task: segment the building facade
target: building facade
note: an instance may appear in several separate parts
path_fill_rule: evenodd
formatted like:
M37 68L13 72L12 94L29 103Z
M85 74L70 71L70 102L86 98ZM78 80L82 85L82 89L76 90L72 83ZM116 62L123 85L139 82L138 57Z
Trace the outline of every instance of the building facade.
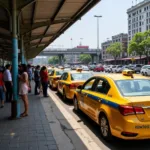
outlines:
M143 32L147 30L150 30L150 0L145 0L139 3L134 6L133 6L127 10L128 18L128 42L130 42L130 41L136 33L141 32Z
M102 50L102 59L103 61L109 59L113 59L113 57L109 54L106 52L107 48L112 44L112 40L107 40L109 41L104 42L101 44Z
M112 35L112 40L109 40L103 43L102 44L102 57L103 61L110 59L114 59L111 55L106 52L107 47L108 47L113 43L114 43L118 42L122 44L123 51L120 55L120 58L124 58L128 56L127 52L128 42L128 34L120 33L120 34L113 36Z

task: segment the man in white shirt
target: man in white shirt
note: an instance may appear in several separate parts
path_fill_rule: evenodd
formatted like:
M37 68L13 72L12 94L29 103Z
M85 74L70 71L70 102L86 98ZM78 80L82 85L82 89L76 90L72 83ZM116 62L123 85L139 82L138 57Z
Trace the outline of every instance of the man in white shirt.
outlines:
M11 102L12 100L12 76L10 70L11 72L11 66L12 65L8 64L6 65L6 69L4 73L4 79L6 90L6 102Z

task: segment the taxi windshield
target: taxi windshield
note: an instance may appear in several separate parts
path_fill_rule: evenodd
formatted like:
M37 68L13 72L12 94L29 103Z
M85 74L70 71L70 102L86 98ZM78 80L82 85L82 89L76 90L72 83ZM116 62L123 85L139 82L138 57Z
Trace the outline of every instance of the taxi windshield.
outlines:
M54 69L48 69L48 73L51 73L53 70Z
M92 78L92 74L90 73L72 73L71 76L71 80L75 81L76 80L86 80L90 78L91 76Z
M116 83L120 92L121 92L123 96L150 96L150 80L146 79L139 79L135 80L136 79L132 80L120 80L116 81Z
M56 71L56 75L62 75L64 72L65 71Z

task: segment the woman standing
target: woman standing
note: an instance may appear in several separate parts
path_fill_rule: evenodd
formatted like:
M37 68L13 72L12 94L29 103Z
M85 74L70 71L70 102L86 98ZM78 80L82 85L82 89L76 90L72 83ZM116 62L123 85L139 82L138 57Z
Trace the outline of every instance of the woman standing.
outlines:
M21 114L21 118L22 117L28 116L28 96L27 96L29 88L28 77L27 70L27 66L24 64L22 64L20 68L21 72L21 75L19 75L19 80L20 78L19 85L19 95L20 95L22 100L23 100L25 111Z
M48 74L47 69L44 65L41 69L40 75L41 77L41 81L43 89L43 95L44 97L48 97L47 93L48 83Z
M3 108L4 106L4 92L6 92L6 88L4 82L3 73L3 69L4 68L0 67L0 96L1 104L0 108Z

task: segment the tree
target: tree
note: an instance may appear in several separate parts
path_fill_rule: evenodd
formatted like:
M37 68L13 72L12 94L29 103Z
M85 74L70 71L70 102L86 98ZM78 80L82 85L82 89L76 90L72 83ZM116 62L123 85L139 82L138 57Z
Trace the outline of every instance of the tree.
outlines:
M146 57L148 63L149 62L149 58L150 44L150 30L145 32L144 31L143 37L144 35L144 38L142 42L141 41L141 45L142 45L144 49L143 53Z
M81 54L79 58L79 59L82 63L87 64L90 62L91 62L92 58L91 59L91 55L87 54Z
M54 57L50 57L48 61L49 64L54 64L52 65L57 64L59 63L59 57L57 56L52 56Z
M116 61L117 59L120 55L122 51L122 44L118 42L114 43L112 43L106 50L106 52L110 54L114 57L115 63L116 65Z
M143 44L145 43L142 43L144 39L144 33L140 32L138 33L136 33L131 41L130 41L128 49L128 53L131 54L135 53L135 54L139 55L140 59L140 63L141 62L141 58L144 52L144 48Z

